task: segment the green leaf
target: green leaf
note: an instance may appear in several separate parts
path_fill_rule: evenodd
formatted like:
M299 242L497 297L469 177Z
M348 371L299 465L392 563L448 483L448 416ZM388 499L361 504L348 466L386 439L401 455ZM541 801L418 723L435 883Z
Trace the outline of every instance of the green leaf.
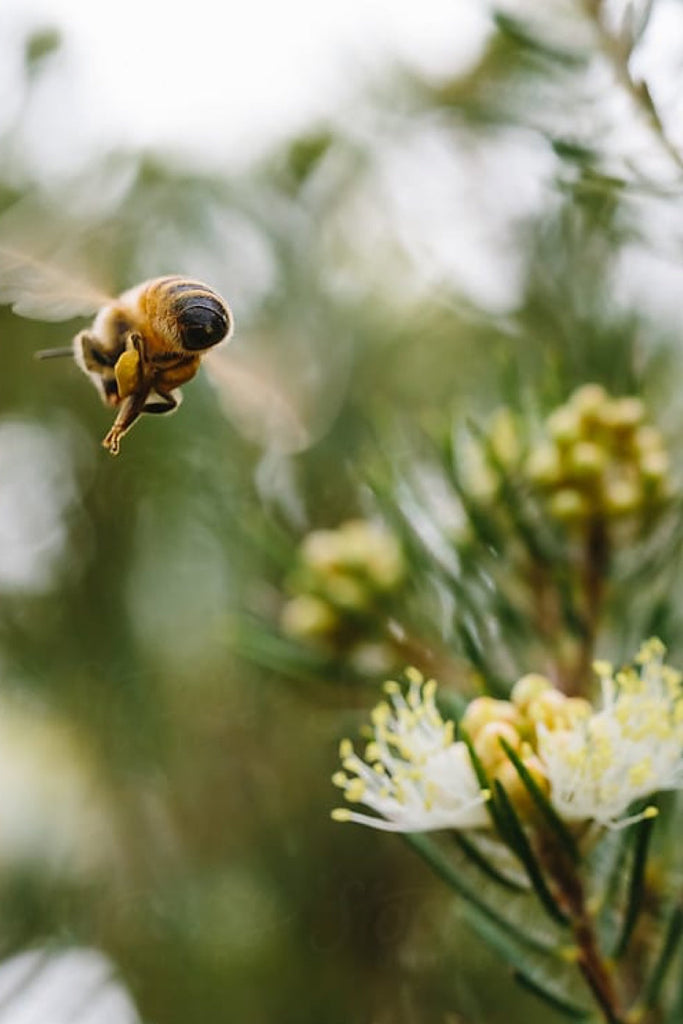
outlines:
M606 949L614 949L622 922L618 909L623 903L626 886L626 873L625 868L630 838L625 830L606 830L593 845L586 857L586 876L591 882L591 897L595 904L597 916L596 921L602 946Z
M513 976L518 983L548 1004L555 1011L575 1019L585 1019L591 1015L591 1011L566 1000L550 990L542 983L522 970L515 970Z
M568 919L553 896L545 880L543 871L532 849L523 827L505 790L499 780L495 779L493 783L496 803L504 823L505 831L511 846L525 867L531 883L547 913L557 922L564 925L568 924Z
M526 886L502 872L485 856L475 843L466 838L461 832L456 831L451 834L455 842L469 859L485 874L505 887L518 891L526 891Z
M573 836L565 824L561 819L520 758L505 739L501 737L500 742L506 754L512 763L526 789L551 829L555 834L560 843L562 848L576 864L580 861L580 854Z
M614 954L617 958L622 957L626 951L641 908L644 889L644 881L649 845L656 817L642 819L634 828L634 851L624 919L621 931L616 943Z
M553 947L530 931L525 917L523 928L519 926L507 916L503 916L483 898L481 886L465 877L463 872L459 871L450 858L446 857L437 844L423 834L407 833L403 835L404 840L456 894L466 901L471 914L476 915L478 919L484 919L493 927L509 936L524 947L546 953Z
M494 16L494 21L499 31L519 46L532 53L545 58L555 64L562 64L572 68L582 66L585 62L585 57L579 53L575 52L552 45L538 38L521 20L501 11L495 11Z
M669 968L679 945L683 932L683 908L680 904L674 908L668 922L665 935L651 975L645 986L643 1000L644 1007L655 1008Z

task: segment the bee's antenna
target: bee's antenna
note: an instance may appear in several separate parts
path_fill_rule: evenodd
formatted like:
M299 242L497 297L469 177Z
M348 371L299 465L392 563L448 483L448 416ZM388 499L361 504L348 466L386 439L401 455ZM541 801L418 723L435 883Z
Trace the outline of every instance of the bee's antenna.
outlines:
M67 347L63 347L37 351L33 357L37 360L42 360L63 357L73 357L73 348L69 346Z

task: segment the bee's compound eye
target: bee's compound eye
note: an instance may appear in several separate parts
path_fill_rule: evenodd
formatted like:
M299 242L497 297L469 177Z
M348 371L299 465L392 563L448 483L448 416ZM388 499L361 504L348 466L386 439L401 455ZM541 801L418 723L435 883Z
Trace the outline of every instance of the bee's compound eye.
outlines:
M200 298L194 298L182 306L178 315L178 319L183 347L192 351L199 351L211 347L221 341L227 334L230 326L229 319L224 306L217 300L208 296Z

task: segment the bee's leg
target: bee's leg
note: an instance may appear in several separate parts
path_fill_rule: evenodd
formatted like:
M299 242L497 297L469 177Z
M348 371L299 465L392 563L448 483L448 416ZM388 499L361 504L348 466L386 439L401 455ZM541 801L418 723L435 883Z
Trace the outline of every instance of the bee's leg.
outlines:
M96 335L84 330L76 336L74 344L74 352L79 366L91 377L98 388L105 403L109 405L114 405L118 404L119 397L114 370L117 357L104 347Z
M161 414L166 414L176 410L182 402L182 395L178 392L167 392L155 387L144 406L144 413Z
M117 416L111 428L102 442L103 447L109 450L112 455L118 455L120 446L120 440L142 413L150 390L142 387L140 390L129 395L122 403Z
M77 356L80 355L80 361L86 372L101 373L104 368L114 368L118 356L108 351L96 335L84 330L76 336L75 343Z

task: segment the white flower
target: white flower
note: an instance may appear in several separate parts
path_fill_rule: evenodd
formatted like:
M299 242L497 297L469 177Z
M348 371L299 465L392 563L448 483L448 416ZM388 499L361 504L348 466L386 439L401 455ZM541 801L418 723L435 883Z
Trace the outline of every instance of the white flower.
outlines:
M42 1021L51 1024L140 1024L140 1018L127 990L117 976L115 965L96 949L80 947L59 949L43 946L14 956L0 963L0 1018L4 1024L35 1024Z
M372 737L362 758L356 754L349 739L342 741L340 752L344 769L333 776L334 783L342 789L348 802L364 804L379 816L371 816L340 807L331 814L337 821L352 821L385 830L405 832L486 827L490 822L484 805L490 794L480 788L466 744L453 741L453 722L444 722L434 703L436 684L433 680L425 683L417 670L408 670L409 688L405 698L396 682L384 684L391 701L379 703L372 714Z
M568 821L592 819L608 827L623 826L641 818L643 814L624 819L624 813L632 802L661 790L683 787L683 692L680 673L663 663L665 649L661 641L654 639L644 644L636 659L636 665L614 673L609 663L596 663L595 669L601 679L603 708L567 728L553 730L538 725L538 751L551 785L551 799L559 814ZM643 815L648 816L654 812L648 808Z

